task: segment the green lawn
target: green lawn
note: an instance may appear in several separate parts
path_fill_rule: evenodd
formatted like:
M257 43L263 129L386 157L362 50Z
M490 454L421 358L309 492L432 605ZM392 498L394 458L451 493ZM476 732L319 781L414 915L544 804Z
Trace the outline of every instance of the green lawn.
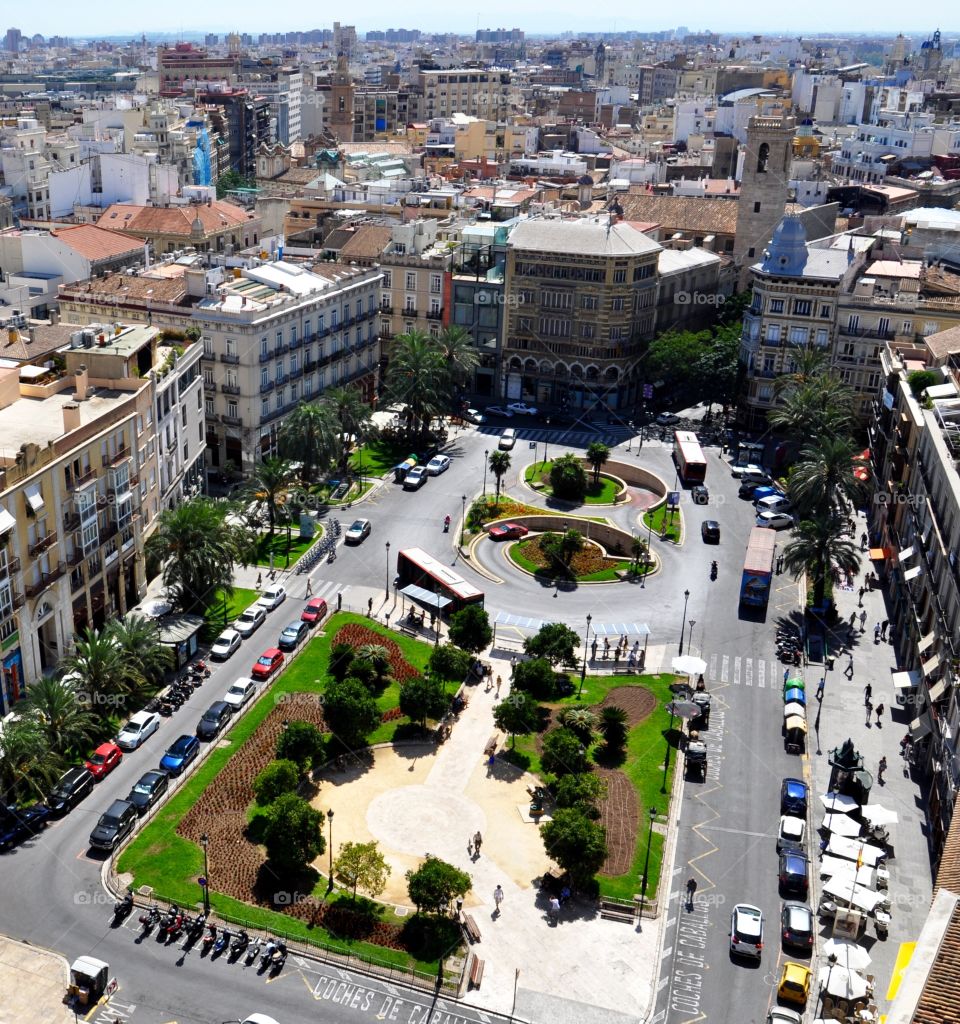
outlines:
M258 591L241 588L234 588L231 594L224 601L224 592L218 589L204 613L205 624L204 631L207 638L212 640L243 611L260 596Z
M681 531L682 513L678 510L671 515L665 503L660 505L651 512L645 512L643 518L644 526L652 526L653 532L659 535L663 527L664 521L666 521L666 531L664 538L676 543L680 541Z
M417 452L406 441L399 444L380 440L376 440L364 445L352 452L349 459L350 468L358 472L362 467L363 475L382 476L410 456L418 456Z
M611 477L601 474L598 485L594 483L592 472L588 472L588 481L587 490L583 504L614 504L621 487L619 483ZM525 480L529 483L539 482L542 486L538 489L545 495L552 496L552 489L550 485L550 473L553 461L532 463L525 471Z
M270 685L270 693L259 701L227 734L227 743L216 750L121 855L118 870L133 873L136 886L151 885L159 897L190 906L201 898L195 879L203 870L202 850L176 834L177 824L203 791L273 709L282 693L322 692L327 682L325 670L333 637L344 624L356 622L396 642L407 660L418 669L426 668L433 646L405 636L394 634L375 621L356 614L336 613L325 623L324 632L308 643L306 650ZM237 901L211 890L211 903L219 912L258 928L314 942L400 966L410 966L411 960L405 953L361 941L351 942L330 934L321 927L310 928L296 919ZM399 729L401 733L411 727L406 717L383 724L370 738L371 743L390 741ZM377 701L382 711L397 706L399 686L395 683L388 686ZM384 920L401 925L410 918L395 918L389 908L384 908ZM436 961L415 964L420 969L437 971ZM327 886L324 879L315 890L322 896ZM237 591L254 598L258 595L251 591Z
M285 569L295 564L313 543L323 535L320 527L313 538L300 537L299 529L291 531L288 548L288 538L286 528L278 528L272 537L266 533L261 535L257 543L256 554L256 565L270 567L270 555L273 554L273 564L275 568Z
M511 544L507 553L508 557L520 567L533 574L538 578L552 580L556 577L551 569L538 565L524 555L522 551L522 544ZM629 560L623 560L603 569L572 578L581 583L611 581L617 579L617 571L625 572L631 569L633 563Z

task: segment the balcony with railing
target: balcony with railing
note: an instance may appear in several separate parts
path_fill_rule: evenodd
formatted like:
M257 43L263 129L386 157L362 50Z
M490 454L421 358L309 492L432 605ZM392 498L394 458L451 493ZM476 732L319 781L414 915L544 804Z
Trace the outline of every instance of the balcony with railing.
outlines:
M222 363L231 364L235 365L240 363L240 358L239 354L233 353L223 353L218 357Z
M240 395L240 389L239 385L226 383L220 385L220 389L223 394L232 395Z
M275 378L275 386L279 387L284 385L288 382L290 378L288 373L283 373Z
M66 568L65 563L59 562L54 568L47 572L40 574L40 579L25 586L25 593L27 597L31 599L37 596L51 585L64 574Z
M260 387L260 394L266 394L273 390L275 386L275 382L273 380L269 380L265 382L261 382Z
M51 547L57 540L57 535L55 531L51 531L44 536L28 546L28 551L31 556L37 556Z
M289 351L290 346L286 343L281 343L276 345L273 351L273 355L277 357L281 356Z
M425 315L428 320L432 320L437 321L442 320L443 314L442 308L440 309L427 311Z
M20 571L21 565L20 559L16 557L9 557L4 562L0 562L0 578L11 576Z
M292 351L301 348L303 344L303 338L298 336L290 339L289 345L289 349Z
M212 380L204 379L203 386L205 392L215 393L217 390L217 384Z
M70 486L75 490L81 489L91 482L96 479L96 471L91 467L75 478Z
M325 326L318 329L316 337L321 339L329 336L332 330L337 328L332 328L328 326Z
M243 427L243 422L241 417L224 414L221 417L221 422L227 425L239 427Z
M110 466L116 466L131 457L131 449L129 445L125 445L114 454L110 460Z
M292 380L301 378L303 376L304 370L302 366L292 367L289 374L289 378Z
M72 568L78 566L83 562L85 555L83 549L79 545L74 547L72 551L66 558L67 564Z
M394 310L393 305L384 303L379 306L378 311L383 314L387 314L388 315L393 314Z

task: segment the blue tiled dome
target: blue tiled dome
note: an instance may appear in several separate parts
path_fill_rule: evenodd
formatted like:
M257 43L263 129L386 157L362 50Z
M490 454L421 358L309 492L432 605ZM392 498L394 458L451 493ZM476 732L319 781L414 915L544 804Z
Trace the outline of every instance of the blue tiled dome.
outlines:
M785 216L776 227L773 237L762 261L762 268L766 273L796 276L802 276L807 259L806 234L802 223L797 216Z

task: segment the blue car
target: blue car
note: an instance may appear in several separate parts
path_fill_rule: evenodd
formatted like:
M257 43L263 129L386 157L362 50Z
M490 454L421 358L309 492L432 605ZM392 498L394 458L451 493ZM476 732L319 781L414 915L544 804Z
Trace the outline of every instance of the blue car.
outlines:
M782 783L780 800L781 806L781 814L803 817L807 815L808 795L808 786L800 780L793 778L785 778Z
M52 816L50 808L43 804L38 804L28 808L21 808L11 805L0 805L0 850L8 850L24 840L34 836L43 830Z
M160 768L172 775L179 775L196 757L200 749L200 742L196 736L183 734L179 737L165 753L160 762Z

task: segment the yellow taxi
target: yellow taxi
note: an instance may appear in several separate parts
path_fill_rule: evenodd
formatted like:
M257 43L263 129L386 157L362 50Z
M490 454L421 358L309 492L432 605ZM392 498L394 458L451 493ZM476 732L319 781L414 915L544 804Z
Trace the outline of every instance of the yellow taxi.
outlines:
M805 1007L808 997L811 983L812 971L804 965L796 962L784 962L781 976L778 986L778 997L785 1001L800 1005Z

